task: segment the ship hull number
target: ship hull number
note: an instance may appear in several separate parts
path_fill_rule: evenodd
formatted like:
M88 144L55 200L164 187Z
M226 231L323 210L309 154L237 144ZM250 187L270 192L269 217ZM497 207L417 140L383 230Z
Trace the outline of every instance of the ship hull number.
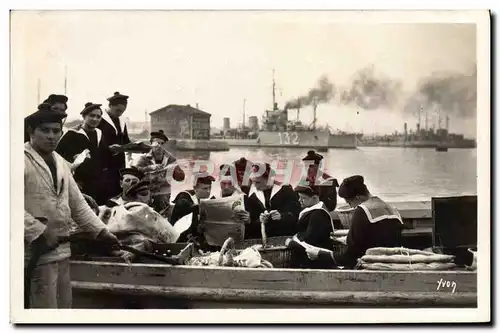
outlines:
M299 145L299 136L297 132L278 132L279 140L281 145Z

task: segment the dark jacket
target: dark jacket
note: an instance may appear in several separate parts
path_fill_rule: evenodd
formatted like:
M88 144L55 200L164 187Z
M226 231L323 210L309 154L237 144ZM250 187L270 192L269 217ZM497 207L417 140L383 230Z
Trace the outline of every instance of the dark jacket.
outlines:
M245 239L256 238L261 238L261 224L259 220L260 214L266 211L277 210L281 215L282 219L278 221L271 220L266 223L266 234L268 237L279 236L293 236L296 232L297 222L299 213L301 209L297 196L291 186L287 185L282 186L275 184L272 189L259 193L264 195L264 202L261 201L254 186L252 186L249 193L247 210L250 214L251 223L245 227Z
M330 260L333 260L337 266L343 266L347 268L352 268L357 264L357 260L363 256L367 249L375 247L398 247L402 246L402 237L403 223L400 216L392 215L394 214L375 215L373 210L367 209L365 203L363 203L355 209L352 218L352 224L347 236L347 249L345 253L331 258L331 254L321 250L319 256L324 260L330 256ZM389 206L382 202L378 203L381 208L385 209L384 205ZM370 218L367 214L367 211L372 213Z
M179 193L173 201L174 207L172 211L171 220L171 224L174 225L180 219L188 214L193 213L192 223L189 229L182 233L177 242L186 242L190 235L195 236L199 236L198 223L199 225L199 204L195 194L194 190L187 190Z
M305 209L299 214L299 220L297 226L297 238L301 241L313 246L327 249L331 247L331 242L330 235L333 231L333 222L329 213L326 209L324 203L320 202L321 203ZM294 245L290 246L292 249L292 268L311 268L315 269L332 268L332 261L318 260L313 261L308 258L304 248L297 243L298 247Z
M120 183L120 175L119 170L125 167L125 153L120 153L114 156L108 148L103 159L104 176L103 180L106 184L107 191L106 195L110 198L116 196L121 192ZM128 136L126 124L120 119L120 126L117 127L111 119L111 118L106 110L103 114L101 121L98 127L101 130L104 141L108 147L115 144L122 145L130 143L130 140Z
M319 193L319 199L325 204L327 211L334 211L337 205L337 188L339 185L337 180L326 173L321 172L320 177L316 183L316 175L309 174L306 179L301 182L305 185L312 186L317 186ZM342 229L342 226L339 221L334 221L335 228Z
M180 219L188 214L193 213L191 226L185 231L181 234L177 242L186 242L192 237L197 237L201 245L205 247L203 235L203 232L200 226L200 220L201 220L199 203L194 190L188 190L179 193L173 201L174 205L171 216L171 224L174 225ZM212 196L211 199L215 197Z
M102 132L98 129L93 132L84 130L81 125L67 131L62 137L59 142L56 150L62 157L70 163L74 163L75 157L86 149L90 150L90 159L86 159L74 172L74 178L81 188L82 192L94 198L98 205L103 205L109 198L104 196L102 183L103 173L103 162L104 156L107 152L106 143L102 136Z

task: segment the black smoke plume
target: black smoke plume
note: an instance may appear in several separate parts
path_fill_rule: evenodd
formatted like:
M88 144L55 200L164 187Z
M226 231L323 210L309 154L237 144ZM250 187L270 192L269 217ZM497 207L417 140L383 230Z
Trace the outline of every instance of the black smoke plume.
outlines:
M354 75L349 88L346 89L341 92L339 103L347 105L353 105L365 110L374 110L384 107L391 108L397 103L401 90L401 82L388 78L376 74L372 65L357 71Z
M299 109L313 104L314 102L318 104L327 103L334 98L336 90L334 84L330 83L328 78L326 76L322 76L318 81L316 87L311 89L308 94L288 101L285 105L285 109Z
M467 118L476 115L477 105L477 69L475 68L468 73L436 73L421 80L416 91L410 100L419 100L421 110L437 107L440 113ZM407 111L417 109L414 107L405 107Z

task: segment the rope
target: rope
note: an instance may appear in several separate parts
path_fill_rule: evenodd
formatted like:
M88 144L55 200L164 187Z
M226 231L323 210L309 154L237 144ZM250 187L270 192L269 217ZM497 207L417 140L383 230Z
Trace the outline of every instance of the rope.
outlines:
M409 261L409 268L412 269L411 255L410 255L409 251L404 248L405 247L400 247L400 251L401 255L405 255L405 253L408 257ZM403 252L403 250L406 250L406 253Z

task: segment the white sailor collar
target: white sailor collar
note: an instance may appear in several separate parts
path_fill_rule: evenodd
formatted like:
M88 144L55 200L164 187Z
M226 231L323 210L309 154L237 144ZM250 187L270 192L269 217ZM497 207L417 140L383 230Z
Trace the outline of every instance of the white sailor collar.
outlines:
M248 196L250 197L252 194L256 194L255 195L260 202L265 206L265 197L263 191L257 189L253 183L250 188ZM282 186L278 184L274 183L271 191L270 200L281 190Z
M74 132L83 135L90 141L90 140L85 130L83 129L82 125L78 125L77 127L68 129L69 130L65 133L71 132L69 131ZM102 136L102 132L99 128L95 128L96 133L97 137L97 143L99 144L101 140Z
M104 120L114 128L116 133L118 133L118 131L108 112L110 110L106 110L102 115L102 120ZM125 124L119 117L118 120L120 125L121 131L123 134L126 125Z

